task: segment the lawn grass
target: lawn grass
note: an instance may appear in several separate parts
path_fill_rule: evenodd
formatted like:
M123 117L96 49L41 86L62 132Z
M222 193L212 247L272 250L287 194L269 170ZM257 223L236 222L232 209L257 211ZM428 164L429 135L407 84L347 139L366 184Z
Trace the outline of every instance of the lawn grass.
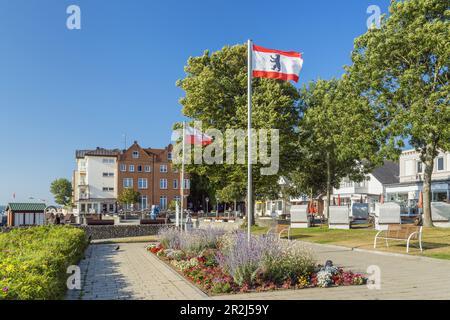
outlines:
M373 242L377 231L366 226L359 226L354 229L348 230L330 229L326 226L304 229L295 229L291 230L291 239L295 239L303 241L321 244L329 244L353 248L373 250ZM424 251L421 253L418 249L418 241L412 241L410 251L411 255L423 256L427 257L450 260L450 228L424 228L422 243ZM386 248L384 240L378 242L376 251L380 251L406 254L406 241L389 241L389 247ZM257 226L252 228L253 234L264 234L268 231L268 227L261 227Z

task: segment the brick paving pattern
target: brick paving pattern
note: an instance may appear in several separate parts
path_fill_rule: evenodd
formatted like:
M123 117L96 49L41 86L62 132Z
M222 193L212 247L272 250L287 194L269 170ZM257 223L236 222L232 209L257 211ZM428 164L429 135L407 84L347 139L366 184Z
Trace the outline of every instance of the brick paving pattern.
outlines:
M450 299L450 261L408 256L394 256L377 254L372 252L362 252L340 247L326 246L308 243L319 263L323 263L328 259L332 260L334 264L358 272L365 272L370 265L376 265L380 267L381 273L381 290L370 290L365 286L357 286L330 288L319 288L296 290L281 290L270 292L220 296L213 297L213 299ZM145 250L145 244L140 243L134 244L120 244L120 249L115 251L116 245L91 245L86 252L86 258L80 264L82 275L82 292L74 290L68 292L66 299L209 299L206 295L158 259Z

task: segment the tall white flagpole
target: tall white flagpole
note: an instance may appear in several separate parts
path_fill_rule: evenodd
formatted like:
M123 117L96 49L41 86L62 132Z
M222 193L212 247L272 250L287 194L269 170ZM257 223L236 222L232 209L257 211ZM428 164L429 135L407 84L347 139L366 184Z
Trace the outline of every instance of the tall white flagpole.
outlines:
M248 43L248 174L247 197L247 222L248 226L247 230L248 234L248 243L251 239L251 217L253 208L252 207L252 162L251 164L252 156L251 126L252 118L252 41L248 40L247 45Z
M184 181L185 161L185 138L186 134L185 121L183 121L183 126L182 135L183 133L182 141L183 145L182 146L182 166L181 173L180 190L181 194L180 207L180 218L181 230L183 230L183 221L184 201Z

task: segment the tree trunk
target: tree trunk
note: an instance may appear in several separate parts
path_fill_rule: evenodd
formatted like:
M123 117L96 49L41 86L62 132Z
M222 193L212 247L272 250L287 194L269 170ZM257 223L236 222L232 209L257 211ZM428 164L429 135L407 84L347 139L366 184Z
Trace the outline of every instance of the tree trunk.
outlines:
M331 172L330 155L328 151L326 156L327 170L327 189L326 194L327 199L326 201L325 216L328 220L329 214L330 201L331 193Z
M424 161L424 172L423 195L423 225L427 227L433 227L433 224L431 210L431 202L432 198L431 187L432 175L434 164L434 148L430 146L427 146L426 153Z

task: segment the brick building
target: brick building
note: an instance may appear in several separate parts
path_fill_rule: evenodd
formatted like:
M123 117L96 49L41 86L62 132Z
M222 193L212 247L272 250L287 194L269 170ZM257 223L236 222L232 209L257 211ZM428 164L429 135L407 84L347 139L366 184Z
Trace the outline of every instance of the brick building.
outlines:
M140 199L136 209L149 209L153 205L159 206L161 210L167 209L169 204L172 200L179 200L181 197L180 183L181 175L180 171L172 167L172 145L169 144L165 149L142 148L135 140L134 144L120 154L118 161L118 196L126 188L132 188L140 193ZM185 175L185 191L184 208L186 208L187 202L186 196L189 195L190 183L188 175Z

